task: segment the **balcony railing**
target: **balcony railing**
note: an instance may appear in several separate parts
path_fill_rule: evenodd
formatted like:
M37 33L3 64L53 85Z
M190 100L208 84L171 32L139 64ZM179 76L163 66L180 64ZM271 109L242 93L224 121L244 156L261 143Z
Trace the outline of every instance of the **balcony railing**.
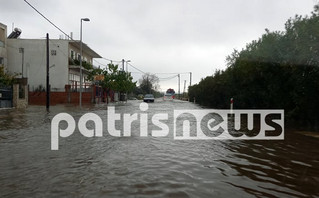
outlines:
M85 61L82 61L82 67L89 71L93 69L93 66L89 63ZM69 58L69 65L80 66L80 61L75 59Z

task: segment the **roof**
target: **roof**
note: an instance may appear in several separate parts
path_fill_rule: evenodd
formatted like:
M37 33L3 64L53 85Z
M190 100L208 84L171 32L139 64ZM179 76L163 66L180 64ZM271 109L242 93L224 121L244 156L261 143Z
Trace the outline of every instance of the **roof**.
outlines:
M84 52L93 58L102 58L102 56L101 56L87 45L88 44L82 43L82 47ZM50 39L51 41L53 40L58 41L67 42L76 48L78 48L80 51L80 41L76 40L71 40L55 39ZM14 38L10 38L12 39L7 39L9 40L21 41L35 41L40 40L38 41L43 41L43 39L28 39L24 38L20 39Z
M102 56L101 56L96 52L92 49L86 44L82 42L82 47L83 51L84 51L90 56L93 58L102 58ZM80 49L80 41L75 41L75 40L73 41L69 41L70 44L79 49Z
M0 22L0 26L7 28L7 25L4 24Z

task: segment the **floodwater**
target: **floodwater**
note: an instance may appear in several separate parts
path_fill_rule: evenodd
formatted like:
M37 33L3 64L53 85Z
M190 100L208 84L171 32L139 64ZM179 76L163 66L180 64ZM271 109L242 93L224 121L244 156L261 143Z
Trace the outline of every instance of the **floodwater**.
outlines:
M314 138L287 131L285 133L285 140L266 140L262 141L244 140L174 140L172 136L173 125L172 120L173 109L200 109L200 107L187 102L158 100L153 104L149 104L149 113L168 113L170 134L165 137L140 137L140 127L139 122L132 122L132 137L114 137L109 134L107 128L107 112L105 106L85 107L81 110L77 107L53 106L48 114L44 107L32 106L25 110L0 110L0 197L319 197L319 139ZM66 112L72 115L77 122L85 112L92 112L100 116L103 121L103 137L84 137L77 128L71 136L59 139L59 150L51 151L51 119L60 112ZM140 101L130 101L126 104L115 104L116 113L141 113L139 107ZM117 120L116 125L117 129L123 129L123 122ZM149 123L148 130L157 129ZM88 121L88 127L93 124Z

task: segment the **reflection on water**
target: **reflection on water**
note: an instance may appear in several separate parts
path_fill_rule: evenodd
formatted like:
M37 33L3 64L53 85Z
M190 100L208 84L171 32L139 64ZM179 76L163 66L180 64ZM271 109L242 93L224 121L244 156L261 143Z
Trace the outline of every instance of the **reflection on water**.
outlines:
M0 197L103 197L107 196L116 197L236 197L319 197L319 191L317 187L319 182L319 154L318 147L319 139L313 138L290 132L286 132L285 141L252 141L226 140L222 141L214 140L191 140L175 141L170 133L167 137L139 137L139 123L132 123L132 137L112 137L107 132L107 127L104 122L104 137L84 138L77 129L70 137L60 139L60 147L58 151L51 151L50 122L54 115L61 112L67 112L73 115L76 120L87 111L92 111L105 120L107 115L105 107L86 107L81 110L74 107L55 106L51 108L51 112L47 113L44 107L32 106L25 110L0 110ZM201 108L190 103L171 101L158 101L149 105L150 114L168 112L172 119L172 109L186 109ZM140 113L138 101L133 101L126 104L117 105L115 111L125 113ZM122 129L122 123L117 121L117 128ZM173 128L171 122L167 122L170 126L170 132ZM148 129L154 129L152 125Z

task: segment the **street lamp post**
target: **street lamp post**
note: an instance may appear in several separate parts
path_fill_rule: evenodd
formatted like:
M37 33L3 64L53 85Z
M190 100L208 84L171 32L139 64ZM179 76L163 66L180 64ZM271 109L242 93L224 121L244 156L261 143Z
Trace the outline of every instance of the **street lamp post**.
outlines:
M80 91L79 106L82 107L82 82L83 78L82 80L83 76L82 78L83 75L82 74L82 21L90 21L90 19L88 18L81 18L80 29Z
M24 77L24 70L23 72L24 66L24 48L20 47L22 48L19 48L19 53L23 54L22 55L22 73L21 74L23 79Z

